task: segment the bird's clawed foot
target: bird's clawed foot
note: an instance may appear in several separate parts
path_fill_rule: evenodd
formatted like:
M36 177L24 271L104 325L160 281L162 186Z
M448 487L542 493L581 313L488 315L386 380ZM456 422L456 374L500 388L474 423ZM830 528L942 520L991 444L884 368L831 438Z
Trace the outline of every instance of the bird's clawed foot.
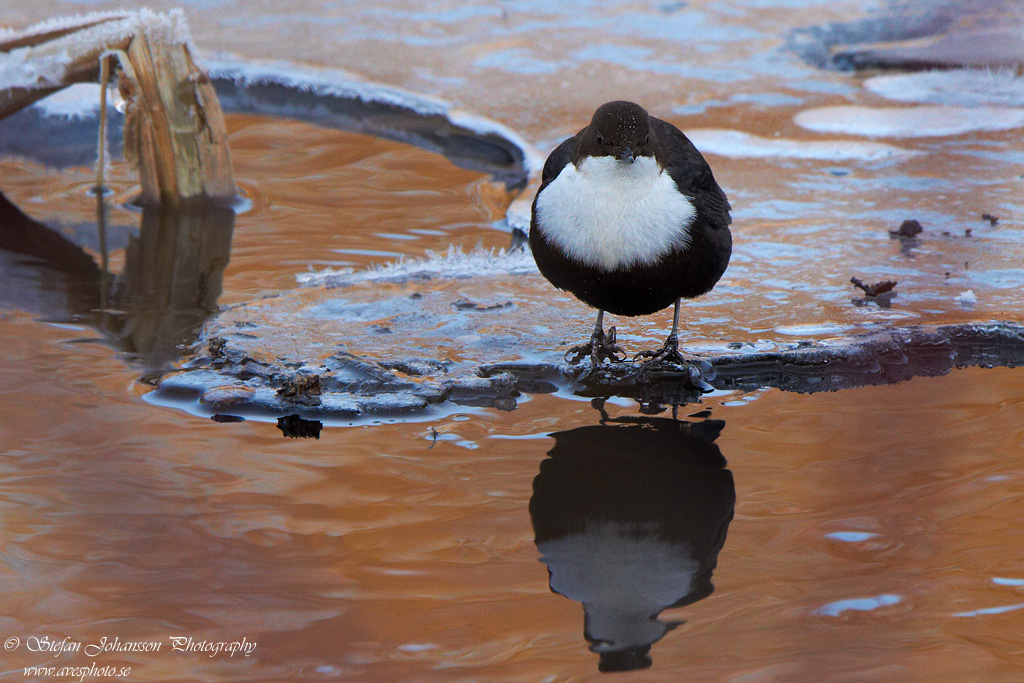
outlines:
M610 327L606 334L603 330L595 330L589 343L572 347L565 353L565 361L571 365L577 365L585 358L590 357L591 365L595 368L607 361L614 363L622 363L625 359L625 351L616 344L616 327Z
M634 363L643 361L639 369L640 377L646 377L649 372L659 367L669 365L688 367L688 362L678 350L678 335L673 332L666 340L665 344L659 349L654 351L641 351L632 358Z

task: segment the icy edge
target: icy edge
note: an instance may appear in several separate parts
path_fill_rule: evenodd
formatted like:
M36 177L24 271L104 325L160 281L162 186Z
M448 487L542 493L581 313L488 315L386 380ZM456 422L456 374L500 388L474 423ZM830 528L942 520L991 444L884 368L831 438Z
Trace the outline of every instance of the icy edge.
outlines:
M501 123L457 109L445 101L429 96L418 94L393 86L366 81L355 74L338 68L319 67L282 61L245 60L231 55L217 54L204 57L204 63L212 78L231 80L242 86L271 83L314 94L396 106L427 116L438 115L481 136L494 135L505 139L522 151L527 172L533 174L540 171L544 160L536 149L516 132Z
M485 249L479 246L466 253L461 247L451 246L443 253L427 251L424 259L403 259L363 270L329 268L319 271L299 274L296 279L302 286L346 286L362 282L407 280L428 277L436 277L452 279L502 274L528 274L538 272L531 253L523 249Z
M124 10L114 10L112 11L99 11L82 14L53 17L29 26L23 29L18 29L11 27L0 27L0 41L8 40L16 36L23 37L46 34L72 28L77 26L110 20L118 20L126 18L131 12Z
M0 36L1 41L18 37L44 34L98 21L102 21L47 42L47 50L42 56L36 46L21 47L0 54L0 82L7 88L44 88L65 85L64 80L68 68L81 55L85 55L99 46L119 43L137 35L144 34L157 41L173 44L184 44L194 54L194 49L184 14L179 8L162 14L148 9L142 9L129 13L101 13L54 19L30 27L24 31L16 31ZM107 17L115 17L108 21L103 20Z

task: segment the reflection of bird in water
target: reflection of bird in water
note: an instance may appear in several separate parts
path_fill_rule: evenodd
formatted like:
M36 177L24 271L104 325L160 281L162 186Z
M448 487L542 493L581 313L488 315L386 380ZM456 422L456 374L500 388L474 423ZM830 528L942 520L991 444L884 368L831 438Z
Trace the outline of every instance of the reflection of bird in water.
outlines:
M683 422L662 418L629 418L630 423L588 426L553 434L556 442L535 479L530 508L537 546L548 569L550 589L583 604L585 615L584 636L600 657L600 671L619 671L650 667L650 646L679 624L658 621L661 610L688 605L712 594L711 576L733 515L736 491L724 458L714 442L724 426L724 421Z

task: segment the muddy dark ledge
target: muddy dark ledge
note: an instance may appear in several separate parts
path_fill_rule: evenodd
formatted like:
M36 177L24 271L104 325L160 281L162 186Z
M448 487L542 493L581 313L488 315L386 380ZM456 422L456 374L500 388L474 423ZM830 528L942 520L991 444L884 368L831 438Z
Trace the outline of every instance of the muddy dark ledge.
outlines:
M726 356L713 360L718 376L713 383L716 387L726 389L752 389L760 387L773 387L788 391L807 393L895 383L918 377L941 376L956 368L971 367L1015 367L1024 363L1024 326L1009 322L989 322L936 327L907 327L850 339L838 344L825 346L816 344L777 353L758 353L745 356Z
M787 38L787 47L809 63L822 68L856 71L880 69L924 70L972 67L1011 68L1024 64L1024 48L1019 38L1024 22L1024 7L1013 0L891 0L867 17L847 22L836 22L794 30Z
M917 377L939 376L961 367L1014 367L1024 364L1024 326L1007 322L989 322L936 327L906 327L827 343L803 342L785 350L703 356L713 367L713 374L704 378L716 389L754 390L769 387L799 393L811 393L901 382ZM644 402L682 403L676 399L692 395L697 388L681 372L658 372L646 382L637 381L636 374L597 375L577 381L574 390L584 396L624 396ZM504 372L524 377L532 385L545 378L536 369L523 364L498 364L481 367L481 375ZM549 379L556 375L558 368L553 366Z
M510 362L481 365L471 375L448 372L444 364L409 358L386 368L349 354L337 354L318 364L260 362L233 352L214 339L202 347L213 352L197 355L182 371L164 377L155 393L160 402L202 414L277 417L287 415L354 423L365 420L427 418L443 406L472 406L514 410L519 396L568 390L585 397L630 397L645 405L680 405L699 401L701 389L684 370L659 371L642 380L628 363L592 374L587 368L548 363ZM747 391L770 387L792 392L809 393L900 382L916 377L939 376L961 367L1015 367L1024 363L1024 326L1006 321L934 327L909 327L827 342L800 342L782 350L767 352L729 352L702 357L714 368L702 374L712 388ZM316 376L318 391L309 395L281 389L296 386L296 379ZM395 371L403 367L427 368L426 374Z

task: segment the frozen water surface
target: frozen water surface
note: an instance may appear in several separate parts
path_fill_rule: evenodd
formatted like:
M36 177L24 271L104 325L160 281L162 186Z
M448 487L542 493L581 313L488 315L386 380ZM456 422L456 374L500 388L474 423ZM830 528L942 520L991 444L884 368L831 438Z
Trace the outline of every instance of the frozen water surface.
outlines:
M1024 109L1013 109L990 107L974 107L970 108L928 105L902 108L875 108L859 106L826 107L802 111L795 119L797 124L814 131L824 133L841 133L874 137L943 137L975 132L1020 129L1024 124Z
M1015 680L1024 661L1012 636L1019 620L1020 445L1023 441L1021 285L1024 280L1020 79L1003 62L1015 44L963 40L956 31L1018 30L1019 3L984 1L860 2L805 0L566 2L250 2L215 0L182 3L195 43L208 60L227 107L234 164L250 209L196 225L126 208L134 182L115 160L102 242L91 187L94 103L78 88L0 124L0 190L18 209L1 204L0 513L5 540L0 560L3 637L48 633L93 643L104 637L163 638L169 631L214 641L256 640L251 658L180 658L121 652L136 680L594 680L603 669L649 666L642 680ZM671 413L662 406L695 396L605 383L596 402L561 361L566 348L589 335L594 312L543 281L512 233L526 224L542 155L585 124L596 105L615 98L635 99L692 134L733 203L735 250L730 270L712 294L683 307L684 349L716 361L715 390ZM863 74L838 69L921 55L952 42L974 71ZM121 3L42 0L6 6L2 21L16 27L69 11L115 10ZM638 319L609 318L630 352L660 344L672 320L665 312ZM851 280L898 280L894 297L864 297ZM39 662L23 648L4 656L7 671ZM924 230L911 238L890 235L910 218Z
M960 106L993 106L1024 107L1024 82L1009 69L957 69L949 70L875 76L866 80L864 85L868 90L892 100Z

